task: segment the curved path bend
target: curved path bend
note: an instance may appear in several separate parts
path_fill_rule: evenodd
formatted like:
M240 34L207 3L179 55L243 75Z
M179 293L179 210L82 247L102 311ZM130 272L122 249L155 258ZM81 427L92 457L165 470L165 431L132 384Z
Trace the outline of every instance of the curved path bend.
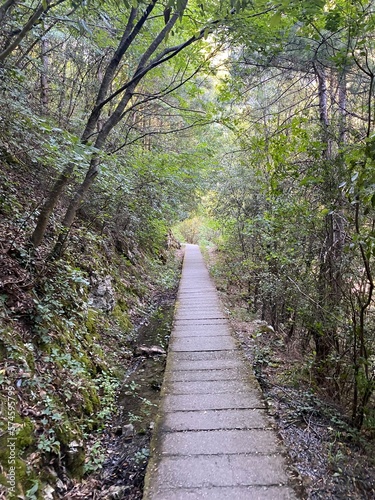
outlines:
M197 245L186 245L185 256L167 362L158 419L151 447L151 456L147 470L143 500L150 500L258 500L293 500L297 498L291 487L287 473L283 447L265 411L265 407L257 381L249 369L234 339L222 309L215 286L211 280L199 249Z

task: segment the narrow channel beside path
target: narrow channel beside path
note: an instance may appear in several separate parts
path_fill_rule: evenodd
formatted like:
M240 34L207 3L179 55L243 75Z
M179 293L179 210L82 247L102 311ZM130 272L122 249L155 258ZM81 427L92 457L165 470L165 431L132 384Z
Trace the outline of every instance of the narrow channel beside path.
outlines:
M186 245L184 262L167 362L158 419L154 433L150 458L145 481L144 500L232 500L276 500L297 499L287 474L283 447L267 415L258 384L243 358L242 354L231 334L230 327L223 313L216 289L210 278L198 246Z

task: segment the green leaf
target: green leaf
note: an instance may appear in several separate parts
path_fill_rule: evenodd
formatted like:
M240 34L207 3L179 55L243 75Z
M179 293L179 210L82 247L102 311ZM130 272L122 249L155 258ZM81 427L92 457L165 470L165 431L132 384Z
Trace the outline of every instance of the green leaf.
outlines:
M274 28L280 25L281 19L281 13L279 12L277 12L270 18L269 23L270 27L273 28Z
M35 485L26 492L26 497L29 498L33 497L36 492L38 491L39 487L39 482L37 481L35 481L34 484Z

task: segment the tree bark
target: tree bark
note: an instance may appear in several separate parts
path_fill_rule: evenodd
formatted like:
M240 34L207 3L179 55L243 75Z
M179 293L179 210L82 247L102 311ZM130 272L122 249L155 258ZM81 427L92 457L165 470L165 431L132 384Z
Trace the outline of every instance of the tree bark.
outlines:
M346 74L345 71L339 76L338 89L338 94L339 116L339 133L338 142L339 146L345 144L346 140L347 124L347 112L346 110L347 100Z
M41 40L41 74L40 78L41 88L41 106L43 115L48 115L48 74L49 68L48 47L48 43L47 39L43 37Z
M38 218L37 224L31 237L31 242L35 249L40 245L43 240L48 223L53 210L58 202L61 195L65 187L71 178L74 168L74 164L68 164L63 171L57 178L51 191L42 208Z
M341 215L332 211L325 216L325 230L323 234L324 239L321 246L319 269L317 280L317 298L318 306L315 312L315 320L310 332L314 340L316 353L315 360L315 375L319 384L324 384L330 369L328 359L330 354L334 348L338 348L337 343L337 328L336 323L331 316L340 301L340 294L341 272L340 268L343 243L341 237ZM321 130L321 140L323 145L322 158L328 165L324 167L329 169L327 185L323 194L323 199L325 204L328 194L328 199L332 200L332 186L335 190L336 178L334 167L330 163L333 159L332 140L329 129L330 125L328 103L327 75L325 70L326 69L314 62L314 69L318 84L319 119Z
M99 159L96 155L91 159L90 166L87 172L84 180L79 187L71 201L62 223L64 228L61 232L55 245L52 254L53 256L57 257L61 255L64 249L68 236L69 230L74 220L77 211L81 203L98 174Z
M322 140L326 147L323 153L324 157L329 160L332 156L332 142L329 136L329 123L328 100L328 94L326 72L324 67L320 67L314 62L314 69L318 82L319 113L319 119L322 131Z

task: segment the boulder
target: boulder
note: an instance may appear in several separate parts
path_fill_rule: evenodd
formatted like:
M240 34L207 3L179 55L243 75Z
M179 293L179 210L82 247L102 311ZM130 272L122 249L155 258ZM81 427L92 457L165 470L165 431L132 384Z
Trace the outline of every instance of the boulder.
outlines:
M91 281L91 290L89 295L88 304L90 308L99 310L107 312L111 312L114 308L116 303L115 294L112 284L112 280L110 276L103 277L105 278L97 277L92 277L90 281Z

